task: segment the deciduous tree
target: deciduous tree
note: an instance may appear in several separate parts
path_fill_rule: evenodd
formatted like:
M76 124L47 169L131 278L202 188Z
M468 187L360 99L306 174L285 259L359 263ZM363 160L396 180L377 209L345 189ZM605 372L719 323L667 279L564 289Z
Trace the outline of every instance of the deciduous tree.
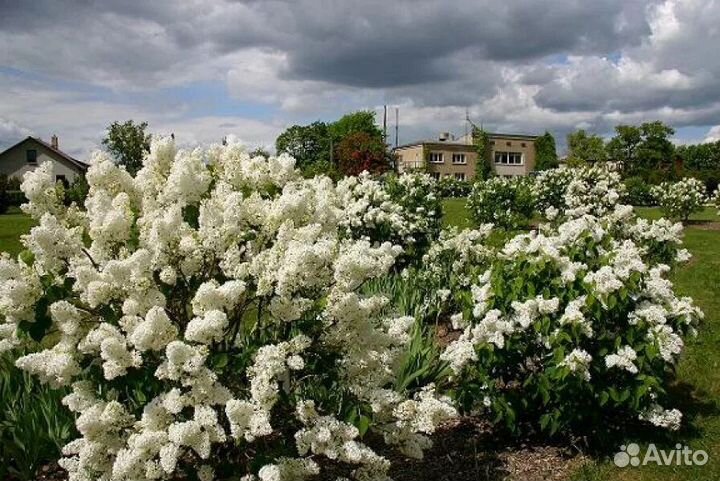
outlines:
M385 146L380 139L372 136L366 132L356 132L345 136L338 146L337 151L337 155L341 172L346 175L357 175L364 171L372 173L381 173L388 170L390 165Z
M303 170L310 168L313 165L319 163L329 163L331 155L330 136L329 137L328 126L323 122L317 121L307 125L293 125L280 134L276 141L276 151L279 153L286 153L292 156L296 159L296 165Z
M567 143L569 151L568 159L568 163L573 164L584 164L607 161L607 156L603 139L599 136L595 134L589 134L584 128L567 135Z
M117 121L108 126L106 136L101 142L113 156L118 164L125 166L126 170L134 175L141 167L143 158L150 150L151 134L145 132L148 126L147 122L136 123L132 120L128 120L122 123Z

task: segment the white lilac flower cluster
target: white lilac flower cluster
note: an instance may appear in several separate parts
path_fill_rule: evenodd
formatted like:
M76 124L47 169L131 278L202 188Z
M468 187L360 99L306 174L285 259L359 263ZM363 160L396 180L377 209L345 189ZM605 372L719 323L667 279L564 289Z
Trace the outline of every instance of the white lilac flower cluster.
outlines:
M388 461L360 441L356 427L336 415L338 398L372 406L371 427L405 452L419 457L436 425L456 413L446 398L436 396L431 386L413 399L392 389L397 361L408 342L412 318L387 318L387 299L379 295L366 296L357 291L367 280L386 274L403 248L362 231L365 226L387 226L392 241L408 241L425 227L417 221L426 211L407 216L378 184L366 177L345 179L336 187L329 178L301 179L290 156L252 157L238 144L178 151L171 139L155 139L141 169L134 178L102 153L96 154L86 176L90 187L85 210L64 207L56 191L50 162L27 174L22 187L30 202L22 208L40 222L23 240L28 251L14 260L5 255L0 259L0 349L12 349L27 339L27 331L42 342L40 350L17 359L17 366L54 385L73 385L64 402L76 415L80 438L66 445L61 463L72 481L99 479L108 481L166 479L191 475L207 481L224 468L215 453L224 448L271 460L257 471L240 462L231 469L248 480L300 479L317 473L320 455L352 465L359 479L387 479ZM278 448L288 436L297 440L293 454ZM411 196L417 196L415 181L399 180ZM332 389L314 389L322 382L332 382Z
M561 211L565 217L575 217L587 214L601 216L611 212L625 191L617 165L613 163L602 163L590 166L574 167L562 167L543 171L533 179L532 190L538 212L545 213L548 220L554 220Z
M460 180L450 176L446 176L437 181L437 185L438 191L441 197L446 198L455 198L466 197L470 194L472 187L472 181Z
M419 273L426 282L431 282L439 286L443 285L447 289L453 291L457 289L467 289L471 281L471 276L467 271L468 266L477 265L493 252L486 245L488 237L492 231L492 224L484 224L472 230L467 229L459 231L454 227L441 232L438 241L434 243L423 257L422 261L423 267Z
M537 212L545 212L548 208L557 209L564 208L565 202L565 193L577 169L563 166L557 168L540 171L533 180L532 190Z
M453 274L469 285L464 294L453 296L452 327L461 331L459 337L447 346L441 358L449 363L454 375L461 407L471 410L488 405L473 393L476 385L484 386L495 416L516 426L518 418L542 413L537 421L543 429L588 428L612 420L613 414L634 410L639 419L670 428L676 427L679 414L654 407L663 395L668 373L683 350L683 336L695 334L695 327L704 314L688 298L676 296L667 277L671 265L688 259L689 255L681 246L682 225L660 220L651 222L635 217L632 207L609 202L617 196L615 174L589 168L573 170L579 176L569 182L563 210L558 210L558 220L529 233L515 236L494 250L486 244L472 247L481 255L467 256L468 239L486 239L488 231L464 231L442 240L447 249L440 258L432 248L426 259L426 269L432 272L445 267L442 258L466 260ZM598 177L591 186L588 179L593 171Z
M442 211L439 197L436 192L435 181L428 175L420 173L408 173L398 176L390 176L384 179L375 179L366 172L357 177L347 177L338 182L337 190L344 207L340 221L340 225L346 236L356 239L366 239L378 242L387 241L402 246L404 250L403 256L421 256L433 240L437 238L440 230Z
M467 207L471 215L477 224L490 224L507 229L515 229L527 225L533 213L535 206L531 186L532 181L524 177L498 177L476 182L468 198Z
M574 169L571 180L564 194L564 205L558 207L566 217L576 217L584 215L604 216L612 212L625 192L625 187L619 172L619 165L614 163L606 163Z
M718 211L718 215L720 215L720 187L718 187L713 193L710 199L710 200L712 204Z
M653 187L651 192L657 201L664 214L673 219L686 220L693 213L701 210L706 201L706 189L704 183L697 179L693 178L685 178L676 182L664 182L657 186Z

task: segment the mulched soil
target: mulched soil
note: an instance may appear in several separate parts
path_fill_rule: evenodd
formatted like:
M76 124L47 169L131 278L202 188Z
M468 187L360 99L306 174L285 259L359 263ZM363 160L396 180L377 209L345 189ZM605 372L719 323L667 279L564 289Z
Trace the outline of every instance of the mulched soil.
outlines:
M397 481L488 481L492 480L515 481L564 481L585 462L586 458L566 448L553 446L536 445L529 443L510 444L499 442L497 435L493 433L487 421L476 418L464 418L448 423L433 435L433 447L425 453L424 460L409 460L405 458L392 459L391 477Z
M697 229L704 230L720 231L720 222L696 221L688 221L685 225L690 226Z
M49 464L42 467L39 471L36 478L37 481L65 481L67 478L67 472L56 463L54 462Z
M454 420L441 427L433 436L433 447L426 452L423 460L414 460L401 457L397 453L377 448L378 452L389 458L392 464L390 475L395 481L565 481L589 459L568 447L541 445L520 442L512 443L500 441L486 420L471 417ZM348 466L341 466L319 459L322 465L320 481L334 480L339 476L349 476ZM36 481L63 481L67 479L65 471L54 462L40 469Z

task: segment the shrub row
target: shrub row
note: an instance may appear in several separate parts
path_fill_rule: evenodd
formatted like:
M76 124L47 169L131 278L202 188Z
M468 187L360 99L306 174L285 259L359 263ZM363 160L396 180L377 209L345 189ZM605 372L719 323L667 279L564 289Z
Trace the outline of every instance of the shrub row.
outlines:
M483 413L511 430L523 431L526 425L552 433L575 431L597 437L606 427L627 419L677 429L682 415L667 404L666 389L686 334L692 334L701 314L688 298L677 298L666 276L670 265L689 256L680 247L681 225L636 219L630 207L618 204L624 190L616 172L593 168L542 174L543 185L524 179L493 179L475 187L469 201L499 226L520 228L532 212L532 198L543 197L553 220L528 234L496 236L491 225L461 232L439 232L440 206L433 182L427 176L404 176L381 181L364 175L334 183L327 177L302 178L290 157L252 157L236 144L179 152L171 139L155 139L141 170L134 177L99 153L87 175L89 192L83 209L67 203L48 162L26 176L22 188L30 202L22 208L39 222L23 240L27 250L16 259L0 258L0 349L14 351L29 349L15 365L53 388L72 389L62 401L76 416L78 438L64 446L62 464L73 481L100 477L112 481L185 477L205 481L234 474L248 480L305 479L331 464L333 472L363 480L386 479L390 461L376 449L381 442L408 456L421 457L438 425L461 412ZM446 348L436 344L430 323L448 321L457 334Z

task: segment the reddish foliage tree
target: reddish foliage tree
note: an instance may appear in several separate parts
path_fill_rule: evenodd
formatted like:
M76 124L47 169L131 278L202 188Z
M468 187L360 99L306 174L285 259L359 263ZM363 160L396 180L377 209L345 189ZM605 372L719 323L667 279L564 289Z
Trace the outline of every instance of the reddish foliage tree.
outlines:
M385 147L379 138L372 136L365 132L356 132L348 135L341 141L337 147L336 152L341 172L346 175L357 175L364 171L376 174L384 172L389 169L389 163Z

